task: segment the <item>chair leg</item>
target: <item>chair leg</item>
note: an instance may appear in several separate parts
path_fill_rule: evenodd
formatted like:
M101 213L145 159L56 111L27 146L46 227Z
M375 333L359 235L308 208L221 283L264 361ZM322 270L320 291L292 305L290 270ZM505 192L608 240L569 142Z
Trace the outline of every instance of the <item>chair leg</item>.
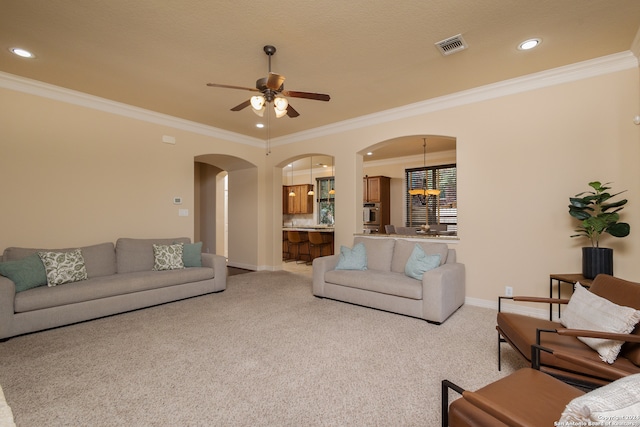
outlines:
M498 371L501 371L501 344L502 340L499 331L498 333Z
M449 425L448 419L449 403L449 389L451 389L462 395L465 390L453 383L445 379L446 380L442 380L441 387L441 415L442 427L448 427Z

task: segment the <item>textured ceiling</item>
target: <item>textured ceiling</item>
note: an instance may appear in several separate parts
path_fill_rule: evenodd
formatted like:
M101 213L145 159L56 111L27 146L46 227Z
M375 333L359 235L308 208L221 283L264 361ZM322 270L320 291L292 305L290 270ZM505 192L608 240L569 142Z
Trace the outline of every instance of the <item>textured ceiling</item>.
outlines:
M266 130L254 127L260 119L248 108L236 113L228 109L248 99L252 92L208 87L207 82L249 87L267 74L268 60L262 49L266 43L278 48L272 60L272 71L286 76L285 89L331 94L331 102L289 99L301 117L271 119L271 138L286 135L487 84L606 55L629 50L640 27L640 0L405 0L401 1L341 0L308 1L292 0L243 2L199 0L120 0L98 1L74 0L1 0L0 5L0 71L7 72L257 138L266 139ZM461 33L469 49L445 57L440 54L434 43ZM531 52L517 51L518 43L530 37L542 37L543 43ZM30 61L11 54L9 48L17 46L31 50L38 56Z

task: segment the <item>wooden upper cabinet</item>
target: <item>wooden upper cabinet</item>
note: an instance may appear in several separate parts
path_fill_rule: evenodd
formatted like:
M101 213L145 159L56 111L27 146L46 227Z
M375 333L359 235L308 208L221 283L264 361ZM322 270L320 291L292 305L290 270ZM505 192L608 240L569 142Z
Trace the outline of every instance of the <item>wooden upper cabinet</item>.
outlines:
M379 203L384 202L388 202L387 198L390 190L390 177L380 176L369 177L367 176L363 178L363 202L374 202Z
M313 213L313 196L307 194L314 186L306 183L301 185L283 186L283 214L308 214ZM291 191L295 192L295 196L288 196Z

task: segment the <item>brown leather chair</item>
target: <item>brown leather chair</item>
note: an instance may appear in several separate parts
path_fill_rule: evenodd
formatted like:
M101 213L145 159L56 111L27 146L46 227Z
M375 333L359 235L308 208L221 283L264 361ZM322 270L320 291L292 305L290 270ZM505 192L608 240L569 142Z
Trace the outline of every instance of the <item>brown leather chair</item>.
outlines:
M332 247L333 243L330 234L326 233L316 232L309 231L308 234L309 243L310 247L309 249L310 253L311 261L316 258L323 256L327 256L332 254Z
M500 359L501 343L507 342L525 359L533 363L536 352L532 352L532 346L540 346L556 351L541 353L539 362L540 370L569 383L588 388L599 387L618 378L614 371L596 370L591 366L561 359L556 356L556 352L575 354L583 359L590 360L629 374L640 373L640 325L636 325L631 334L620 334L568 329L558 322L513 313L503 312L501 308L501 300L506 299L527 302L540 302L548 304L569 303L567 299L527 297L500 297L497 319L498 343L498 366L500 370ZM630 307L640 311L640 284L607 275L598 275L590 286L589 291L618 305ZM600 360L598 353L578 339L577 336L610 339L626 342L613 364L608 365Z
M586 392L533 368L523 368L510 375L479 389L474 392L466 390L447 380L442 380L442 427L461 427L527 426L533 427L544 426L554 426L571 400L585 394ZM589 360L568 352L555 351L554 357L580 365L589 366L596 371L607 371L618 379L625 377L627 373L597 361ZM449 389L462 395L462 398L456 400L449 405ZM553 350L536 347L536 351L548 352Z
M585 393L548 375L531 368L524 368L500 380L490 384L474 392L465 390L445 379L442 383L442 427L474 427L519 426L554 426L554 422L559 420L562 412L568 403L574 398ZM463 397L448 404L448 389L459 392Z
M296 262L300 261L307 262L311 261L309 246L308 234L307 232L293 231L288 231L288 240L290 245L289 248L292 258L296 260Z

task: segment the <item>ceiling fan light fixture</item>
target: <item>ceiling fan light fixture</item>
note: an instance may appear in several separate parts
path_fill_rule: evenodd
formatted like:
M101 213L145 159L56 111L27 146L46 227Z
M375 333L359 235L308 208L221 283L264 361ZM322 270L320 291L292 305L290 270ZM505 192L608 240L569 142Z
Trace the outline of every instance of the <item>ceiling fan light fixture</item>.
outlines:
M274 105L277 110L286 111L286 110L288 106L288 102L286 98L279 96L277 96L274 101Z
M280 118L286 115L287 112L285 108L285 110L280 110L275 107L274 108L275 113L276 117L276 118Z
M255 110L260 110L264 107L265 101L265 100L264 96L260 95L255 95L257 96L252 96L250 100L252 108Z

